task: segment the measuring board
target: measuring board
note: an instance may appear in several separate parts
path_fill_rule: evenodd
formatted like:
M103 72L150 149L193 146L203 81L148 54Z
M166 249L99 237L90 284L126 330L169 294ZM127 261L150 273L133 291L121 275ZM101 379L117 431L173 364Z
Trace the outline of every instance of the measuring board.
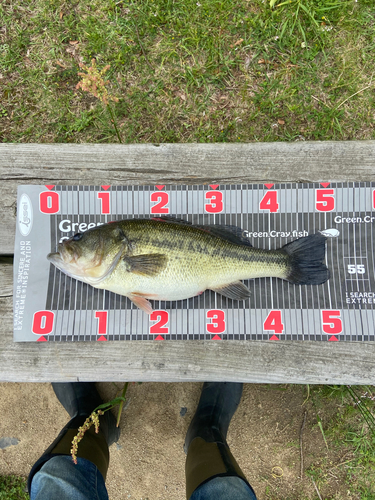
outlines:
M119 186L19 186L14 268L14 341L192 340L300 340L333 341L374 341L375 265L374 253L375 183L326 183L308 184L196 185ZM139 309L126 297L95 288L69 277L47 261L47 253L55 251L58 243L77 233L110 221L133 218L146 218L172 216L198 224L234 225L242 228L244 235L255 248L276 249L295 239L318 232L327 236L326 263L330 271L330 278L324 285L293 285L278 278L260 278L243 282L251 291L250 299L241 301L233 300L209 290L198 296L180 301L151 301L154 310L150 316Z

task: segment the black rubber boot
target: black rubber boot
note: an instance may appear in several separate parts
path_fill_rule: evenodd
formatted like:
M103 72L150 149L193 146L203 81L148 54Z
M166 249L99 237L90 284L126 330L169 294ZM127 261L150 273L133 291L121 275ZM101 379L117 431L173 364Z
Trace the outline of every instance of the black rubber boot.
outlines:
M231 453L226 440L229 424L241 400L243 384L239 383L220 383L206 382L203 386L201 395L196 412L191 422L186 435L184 449L187 454L186 467L186 495L188 499L199 486L216 477L234 476L239 477L250 486L236 461Z
M194 438L200 437L207 442L217 442L226 443L226 438L230 422L240 402L243 388L243 384L239 383L225 383L206 382L203 386L201 395L196 412L191 422L186 435L184 447L185 454Z
M51 383L57 397L60 402L68 412L71 419L61 431L58 436L33 466L28 478L28 489L30 493L32 478L48 460L57 455L71 455L70 451L72 447L72 441L74 437L78 432L78 428L83 425L86 419L96 407L103 403L101 398L95 387L95 383ZM87 431L78 446L78 457L87 459L94 463L102 474L105 481L109 463L109 452L108 447L112 444L117 441L120 435L120 429L116 427L116 420L111 411L107 411L104 415L99 417L100 427L97 435L93 426Z
M94 383L82 382L77 383L52 383L53 389L59 401L69 414L72 422L75 418L79 421L83 417L83 423L96 407L103 403ZM120 433L120 428L116 427L116 420L111 411L107 411L104 415L100 417L100 429L104 434L108 446L110 446L119 439Z

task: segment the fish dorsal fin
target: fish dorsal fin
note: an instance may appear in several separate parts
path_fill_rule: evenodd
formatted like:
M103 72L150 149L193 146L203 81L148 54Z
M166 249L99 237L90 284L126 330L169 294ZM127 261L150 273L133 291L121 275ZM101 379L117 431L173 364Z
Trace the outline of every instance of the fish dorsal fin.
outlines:
M222 286L224 287L210 288L214 291L231 299L238 300L245 300L249 298L251 294L249 289L240 281L226 285Z
M164 222L175 223L179 224L192 225L191 222L181 218L170 216L161 216L159 217L152 217L151 220L155 221Z
M158 275L166 266L168 259L166 255L162 254L140 254L142 255L131 256L127 256L122 259L126 265L126 271L141 275L146 276L152 277Z
M252 247L250 241L244 236L243 231L240 227L233 225L196 225L186 220L180 218L176 218L171 216L160 216L162 217L153 218L152 220L171 223L187 225L191 226L236 244L249 246Z
M210 233L211 234L236 244L241 245L252 247L250 241L244 236L243 231L240 227L232 225L197 225L196 227Z

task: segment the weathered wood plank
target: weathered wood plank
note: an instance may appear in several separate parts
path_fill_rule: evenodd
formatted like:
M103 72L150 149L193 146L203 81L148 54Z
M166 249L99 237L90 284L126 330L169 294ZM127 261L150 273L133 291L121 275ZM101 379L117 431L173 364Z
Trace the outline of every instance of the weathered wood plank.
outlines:
M0 267L0 381L54 381L75 380L108 381L113 380L186 381L221 380L250 382L295 383L369 384L375 380L375 343L269 342L213 341L175 342L119 342L97 343L52 343L36 344L12 342L12 266L3 262ZM12 254L16 212L16 193L18 184L130 184L195 183L218 182L222 183L281 182L311 182L323 180L356 181L372 181L375 171L375 141L360 142L343 142L228 144L113 145L53 145L5 144L0 146L0 193L2 201L0 224L0 254Z
M136 145L56 144L52 145L30 144L0 144L0 194L2 202L0 224L0 254L13 254L13 236L15 229L16 199L17 185L22 184L164 184L168 183L183 184L218 182L223 183L278 182L310 182L323 180L366 181L373 179L375 171L375 141L349 142L326 142L226 144L163 144L159 145L145 144Z
M181 381L237 381L263 383L292 383L373 384L375 379L375 343L370 343L271 342L215 341L153 342L146 341L132 342L97 342L76 344L72 343L50 343L36 344L12 342L12 298L0 298L0 381L38 382L57 381Z
M0 257L0 297L8 297L13 295L13 259L5 257Z

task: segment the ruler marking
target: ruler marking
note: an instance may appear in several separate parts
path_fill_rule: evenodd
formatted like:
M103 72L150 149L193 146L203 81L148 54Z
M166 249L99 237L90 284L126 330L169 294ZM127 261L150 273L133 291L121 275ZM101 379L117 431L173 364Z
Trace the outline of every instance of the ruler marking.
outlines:
M213 336L207 331L207 311L214 308L224 310L226 322L225 336L229 339L240 338L269 339L273 331L264 330L263 323L271 310L281 310L284 327L283 338L325 340L330 335L322 332L321 310L341 310L342 329L341 339L358 341L373 338L374 311L369 296L374 288L374 236L373 223L362 218L374 215L373 197L374 183L331 183L330 187L335 189L336 208L330 212L317 211L315 191L323 188L318 184L275 184L272 188L277 194L279 209L276 213L259 204L269 189L264 185L237 185L221 187L169 185L164 188L169 194L169 206L172 215L201 223L227 224L239 227L252 233L267 232L266 236L250 237L254 247L267 249L282 248L287 241L301 237L297 232L307 230L309 234L318 230L339 229L340 237L327 239L325 260L331 272L331 279L322 286L299 286L271 277L245 281L252 293L247 301L233 300L209 290L202 295L181 301L153 301L154 309L169 309L169 338L192 338L209 339ZM54 329L49 336L49 340L97 339L97 321L94 310L108 310L107 339L123 338L138 339L155 337L149 332L150 321L128 298L94 288L68 276L53 266L49 271L48 295L43 308L56 311ZM96 186L55 186L60 196L60 213L50 215L51 251L57 246L60 236L69 237L79 230L79 222L108 222L111 217L119 220L120 209L124 219L149 216L150 196L156 186L123 186L110 188L110 215L98 212L101 205L97 195L103 188ZM205 194L208 189L219 189L223 194L223 211L219 214L205 212ZM75 224L69 232L61 232L60 225L65 218ZM367 299L355 296L355 292L368 294ZM289 237L282 236L282 231L291 231ZM341 220L335 219L341 212ZM185 321L188 316L191 324Z

